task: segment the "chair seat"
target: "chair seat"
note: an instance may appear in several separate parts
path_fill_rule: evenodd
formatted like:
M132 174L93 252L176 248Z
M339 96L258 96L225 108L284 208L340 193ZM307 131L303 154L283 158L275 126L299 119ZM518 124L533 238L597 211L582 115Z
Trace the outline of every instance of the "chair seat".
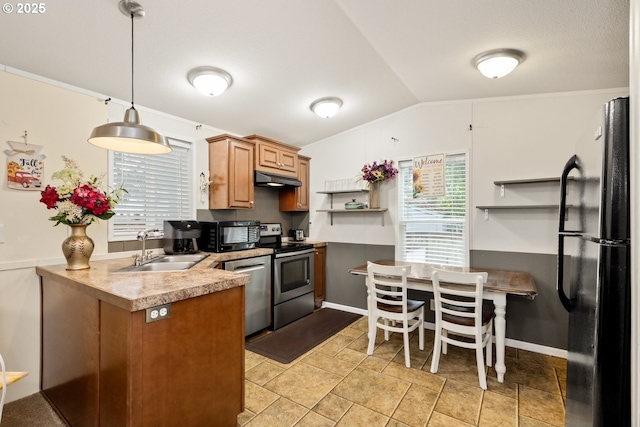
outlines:
M475 326L475 321L473 318L457 316L442 312L442 320L464 326ZM488 324L495 316L495 312L490 304L483 304L482 325ZM448 304L443 304L446 308L454 311L472 313L474 309L470 308L466 308L458 306L452 306Z
M402 306L398 305L391 305L378 302L377 307L380 311L381 310L393 313L402 313ZM412 312L417 310L424 306L424 301L419 301L408 299L407 302L407 311Z

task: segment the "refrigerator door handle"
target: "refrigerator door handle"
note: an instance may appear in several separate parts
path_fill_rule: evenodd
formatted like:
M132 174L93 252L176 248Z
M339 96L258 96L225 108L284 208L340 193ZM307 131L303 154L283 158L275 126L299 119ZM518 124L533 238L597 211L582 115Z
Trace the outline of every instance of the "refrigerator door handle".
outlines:
M566 211L567 178L569 173L575 169L580 169L579 161L577 156L573 155L565 165L561 177L559 217L558 236L557 274L557 284L556 286L559 298L564 308L569 312L571 312L573 308L573 304L564 292L563 283L564 261L564 239L567 235L571 236L575 234L568 234L564 228Z

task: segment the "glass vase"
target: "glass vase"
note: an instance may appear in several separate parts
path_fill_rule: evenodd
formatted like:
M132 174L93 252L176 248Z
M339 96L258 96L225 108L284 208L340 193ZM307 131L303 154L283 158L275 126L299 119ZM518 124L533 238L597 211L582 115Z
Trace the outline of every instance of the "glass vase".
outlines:
M369 209L380 209L380 182L373 182L369 184Z
M86 233L87 224L75 224L73 225L69 225L71 232L70 236L65 239L62 244L62 250L67 262L67 266L66 270L77 270L88 269L90 268L89 261L94 249L94 242Z

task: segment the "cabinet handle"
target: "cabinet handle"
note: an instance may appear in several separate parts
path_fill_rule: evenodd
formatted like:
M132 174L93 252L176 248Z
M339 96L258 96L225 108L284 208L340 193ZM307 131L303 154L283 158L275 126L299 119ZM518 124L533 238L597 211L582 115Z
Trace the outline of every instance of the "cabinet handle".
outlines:
M252 205L254 204L254 201L252 201L248 202Z

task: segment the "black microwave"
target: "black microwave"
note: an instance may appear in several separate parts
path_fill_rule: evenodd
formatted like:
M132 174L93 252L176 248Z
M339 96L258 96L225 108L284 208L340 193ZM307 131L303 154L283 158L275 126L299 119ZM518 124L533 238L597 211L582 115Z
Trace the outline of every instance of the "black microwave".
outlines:
M256 244L259 240L260 236L260 221L246 220L244 221L229 221L207 222L200 222L201 230L201 236L198 240L198 245L201 251L216 252L225 252L251 249L255 248Z

